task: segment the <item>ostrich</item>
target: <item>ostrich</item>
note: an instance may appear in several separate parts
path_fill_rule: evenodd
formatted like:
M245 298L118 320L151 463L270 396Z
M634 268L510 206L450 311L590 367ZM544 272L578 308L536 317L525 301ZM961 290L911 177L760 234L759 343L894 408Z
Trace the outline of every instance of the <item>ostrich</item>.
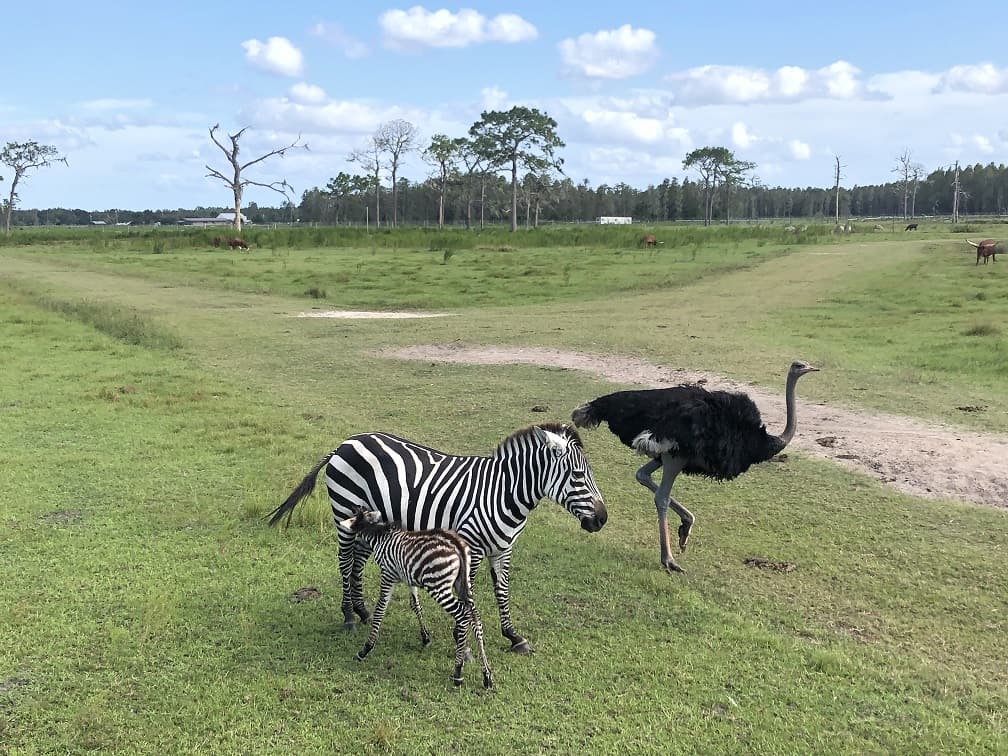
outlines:
M703 475L719 480L732 480L753 465L768 460L783 449L792 440L796 428L795 387L799 376L819 370L802 360L791 363L786 382L786 425L781 436L770 435L762 422L759 410L748 395L724 391L709 391L699 386L687 385L658 389L620 391L597 398L574 409L571 420L579 427L592 428L605 420L613 433L626 445L651 459L636 472L636 481L653 492L658 518L661 563L670 572L683 572L671 556L666 512L669 506L682 518L678 532L680 552L684 552L695 518L691 512L671 497L671 489L678 474ZM661 467L661 485L656 485L651 476Z

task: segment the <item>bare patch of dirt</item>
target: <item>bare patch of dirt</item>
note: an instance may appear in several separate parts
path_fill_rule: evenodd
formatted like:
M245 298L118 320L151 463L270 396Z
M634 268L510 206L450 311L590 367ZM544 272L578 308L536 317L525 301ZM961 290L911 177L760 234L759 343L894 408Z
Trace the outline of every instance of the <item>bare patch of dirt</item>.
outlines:
M927 498L952 499L1008 508L1008 437L885 413L854 410L835 405L802 402L800 383L798 389L798 432L791 445L813 457L824 458L877 479L905 493ZM769 429L784 428L783 374L778 392L679 367L660 366L631 358L547 349L454 345L422 345L386 350L380 355L400 359L476 364L526 364L591 372L614 382L655 388L686 383L701 383L710 389L748 392L758 406Z
M292 594L291 595L290 600L294 603L299 603L318 600L323 596L321 592L316 586L308 586L299 589Z
M297 317L308 318L367 319L401 319L447 317L450 313L391 312L377 311L359 311L330 310L326 311L304 312L298 313Z
M82 512L78 510L57 510L40 516L40 520L47 523L55 525L69 525L80 521L83 516Z
M795 563L783 561L776 561L760 557L748 557L743 560L743 564L751 567L787 573L795 570L797 566Z

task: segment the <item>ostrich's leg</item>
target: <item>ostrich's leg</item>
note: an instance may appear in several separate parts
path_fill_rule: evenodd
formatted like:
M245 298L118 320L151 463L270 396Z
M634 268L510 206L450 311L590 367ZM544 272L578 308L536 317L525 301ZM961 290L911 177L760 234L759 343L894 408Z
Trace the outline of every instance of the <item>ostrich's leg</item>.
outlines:
M669 552L669 539L667 527L666 513L669 506L680 516L681 522L678 532L680 552L684 552L695 520L694 515L686 508L671 497L671 489L676 478L685 466L686 460L668 455L662 455L662 466L663 470L661 483L655 491L655 502L659 517L659 522L661 529L660 535L662 546L662 561L668 568Z

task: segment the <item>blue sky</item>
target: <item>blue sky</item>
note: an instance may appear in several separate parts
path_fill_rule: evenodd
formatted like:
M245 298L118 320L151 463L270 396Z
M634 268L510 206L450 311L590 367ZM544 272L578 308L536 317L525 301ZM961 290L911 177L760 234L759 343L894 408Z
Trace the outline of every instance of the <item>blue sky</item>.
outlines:
M693 148L717 144L758 165L756 175L767 185L828 186L839 154L846 185L885 182L905 149L928 171L953 163L1008 163L1008 60L1001 39L1008 24L1008 2L941 3L613 2L474 2L463 5L328 2L262 3L85 4L60 0L37 5L20 2L5 8L0 48L6 74L0 92L0 143L32 139L56 146L70 163L36 171L19 188L21 207L77 207L92 210L190 207L229 204L226 186L205 176L207 164L223 169L223 156L209 139L208 128L218 122L227 132L249 127L240 145L249 158L302 137L311 149L264 163L248 176L263 181L286 178L299 194L342 171L355 172L345 158L386 120L403 118L417 125L424 143L436 132L463 137L482 110L524 105L541 109L557 119L566 173L576 181L642 186L685 175L681 159ZM413 156L399 174L420 181L429 170ZM251 187L245 200L278 205L280 195Z

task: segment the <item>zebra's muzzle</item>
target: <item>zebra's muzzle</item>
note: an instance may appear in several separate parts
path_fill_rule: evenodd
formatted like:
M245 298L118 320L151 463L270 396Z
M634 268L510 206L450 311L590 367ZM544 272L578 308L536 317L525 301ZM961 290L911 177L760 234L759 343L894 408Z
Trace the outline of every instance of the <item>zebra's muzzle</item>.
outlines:
M587 516L581 519L581 527L588 532L596 532L602 529L608 518L607 510L603 501L600 500L595 502L595 512L593 516L589 517Z

